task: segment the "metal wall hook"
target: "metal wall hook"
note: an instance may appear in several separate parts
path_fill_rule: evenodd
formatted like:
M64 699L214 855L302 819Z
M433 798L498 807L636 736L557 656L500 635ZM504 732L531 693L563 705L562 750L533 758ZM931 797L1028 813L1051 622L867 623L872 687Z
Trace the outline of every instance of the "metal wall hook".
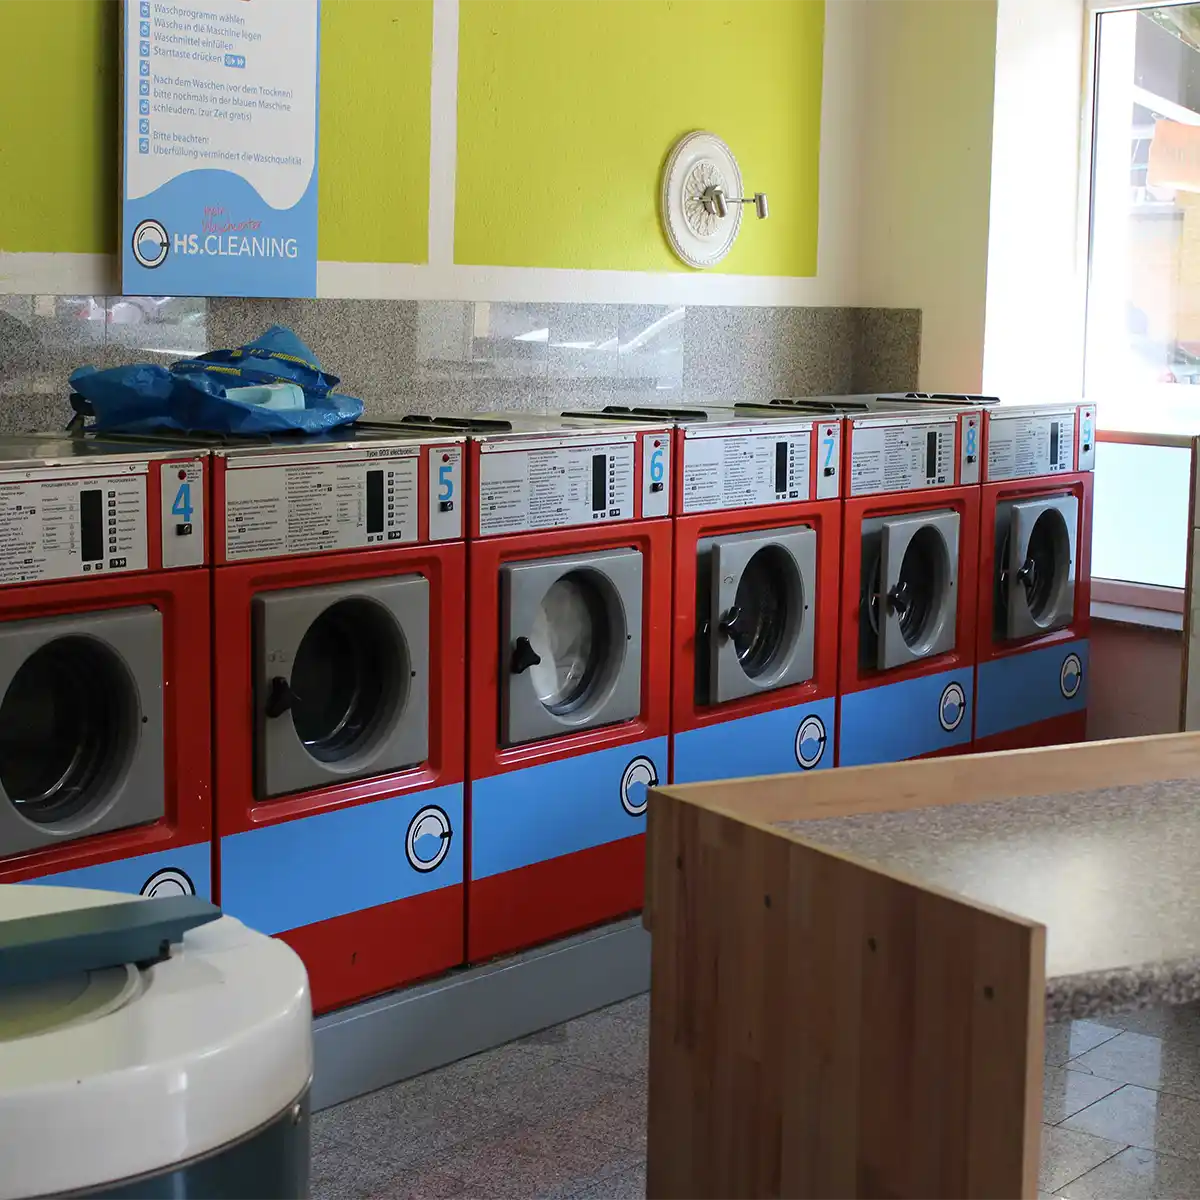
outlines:
M766 219L769 215L768 199L765 192L756 192L753 197L731 197L726 195L722 187L711 185L703 191L700 200L706 212L723 218L728 215L728 205L734 204L742 205L753 204L758 219Z

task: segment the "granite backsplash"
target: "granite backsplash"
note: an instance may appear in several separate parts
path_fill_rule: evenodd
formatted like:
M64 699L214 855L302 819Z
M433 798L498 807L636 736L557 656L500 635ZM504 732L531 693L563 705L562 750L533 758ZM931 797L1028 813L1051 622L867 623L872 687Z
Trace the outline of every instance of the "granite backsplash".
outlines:
M0 434L61 428L69 418L67 376L76 366L150 362L167 363L214 348L240 345L275 323L288 325L310 345L327 369L341 377L343 390L364 398L369 412L384 416L422 410L471 411L501 408L556 411L565 407L674 400L731 399L909 389L917 386L921 318L918 309L737 307L360 300L252 300L200 298L0 295Z

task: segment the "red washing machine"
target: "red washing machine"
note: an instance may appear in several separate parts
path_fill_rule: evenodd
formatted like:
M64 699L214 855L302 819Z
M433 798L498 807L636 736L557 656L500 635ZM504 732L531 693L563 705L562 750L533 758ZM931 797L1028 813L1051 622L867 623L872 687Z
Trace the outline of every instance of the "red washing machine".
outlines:
M309 971L315 1011L325 1011L461 964L464 958L464 703L466 562L463 535L463 439L451 433L355 430L344 434L227 446L213 451L216 808L221 907L252 927L283 939L301 955Z
M1095 458L1095 406L1075 403L1002 404L985 412L974 744L976 750L998 750L1080 741L1086 738L1093 477Z
M213 803L211 785L210 602L205 513L205 452L143 448L56 435L0 439L0 883L33 882L155 895L212 892Z
M982 409L978 404L898 402L892 397L825 397L783 405L805 410L832 408L846 413L844 430L841 616L837 763L850 766L968 751L972 735L980 496L979 479Z
M467 433L470 483L468 749L470 836L467 939L468 960L478 961L545 941L642 908L647 787L667 778L670 689L671 527L670 512L671 427L666 423L637 427L523 413L441 418Z
M671 781L683 783L831 767L835 761L838 625L841 525L841 416L817 417L766 405L748 409L684 406L631 408L611 406L591 419L641 422L670 419L674 425L674 589Z

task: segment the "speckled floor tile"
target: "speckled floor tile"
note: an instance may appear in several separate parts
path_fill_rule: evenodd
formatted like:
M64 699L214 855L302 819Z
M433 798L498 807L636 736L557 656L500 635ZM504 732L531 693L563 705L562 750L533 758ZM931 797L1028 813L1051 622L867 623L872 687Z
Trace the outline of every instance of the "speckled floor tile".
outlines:
M1087 1021L1069 1021L1046 1026L1045 1035L1045 1061L1047 1065L1060 1066L1071 1060L1120 1035L1122 1029Z
M1130 1147L1062 1188L1058 1194L1068 1200L1178 1200L1182 1198L1200 1196L1200 1163L1135 1147Z
M646 1196L646 1177L644 1165L622 1171L599 1180L591 1181L580 1190L572 1194L571 1200L643 1200Z
M581 1134L606 1142L638 1151L645 1155L647 1142L647 1093L644 1084L631 1082L627 1087L603 1097L572 1115L572 1123Z
M1122 1150L1128 1144L1058 1126L1044 1126L1042 1130L1041 1157L1039 1176L1039 1189L1053 1193Z
M644 1076L648 1068L648 1028L630 1021L617 1019L605 1014L590 1014L524 1040L528 1042L540 1039L537 1043L555 1054L557 1058L596 1070L635 1078Z
M468 1196L486 1196L486 1192L475 1189L468 1193L465 1181L435 1170L414 1170L397 1174L370 1195L369 1200L448 1200L452 1197L467 1200Z
M546 1123L580 1112L607 1097L622 1093L629 1085L622 1077L563 1062L558 1062L538 1073L536 1077L496 1087L477 1097L477 1102L487 1107L495 1107L534 1123Z
M568 1196L594 1181L636 1165L636 1155L562 1129L549 1132L526 1127L500 1137L482 1137L465 1142L433 1160L434 1167L438 1172L463 1181L467 1188L478 1187L498 1197Z
M645 1023L649 1021L650 1005L650 996L648 991L606 1008L603 1012L614 1019L627 1020L639 1023Z
M1048 1124L1057 1124L1120 1087L1120 1083L1081 1071L1059 1067L1047 1066L1044 1072L1044 1087L1043 1120Z
M1200 1100L1200 1047L1194 1043L1169 1041L1144 1034L1126 1031L1071 1061L1073 1067L1110 1080L1138 1085Z
M1123 1143L1195 1160L1200 1158L1200 1103L1194 1100L1133 1085L1126 1085L1056 1126L1056 1130L1076 1130Z
M1168 1040L1200 1043L1200 1005L1189 1004L1176 1006L1161 1006L1112 1015L1104 1018L1104 1024L1117 1026L1130 1031L1163 1038Z

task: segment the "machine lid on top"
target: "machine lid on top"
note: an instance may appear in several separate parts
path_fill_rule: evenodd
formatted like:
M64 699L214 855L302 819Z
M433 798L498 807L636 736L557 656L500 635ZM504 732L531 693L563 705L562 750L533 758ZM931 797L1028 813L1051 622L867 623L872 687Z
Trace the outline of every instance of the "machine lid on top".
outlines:
M148 967L117 963L69 972L48 982L0 986L0 1199L67 1193L148 1174L220 1149L276 1117L303 1093L312 1075L311 1010L306 973L296 954L283 943L252 932L231 917L222 917L185 933L166 959ZM130 896L76 888L0 885L0 922L131 904ZM71 1153L61 1153L63 1130L70 1130ZM132 900L153 906L161 900Z
M556 414L521 411L500 411L465 414L411 414L401 419L399 427L411 426L429 431L444 427L466 435L477 441L486 441L537 436L578 436L583 433L628 435L635 424L638 429L668 429L671 423L667 418L633 419L626 415L597 410L593 413ZM372 418L367 419L372 424L377 424Z
M826 416L839 416L843 414L830 408L777 407L767 403L739 402L730 405L710 404L692 404L641 406L610 405L598 410L569 410L562 413L563 417L597 423L607 419L651 426L666 420L681 426L703 425L707 427L729 426L748 433L745 427L751 424L758 426L787 419L817 421Z
M36 433L32 434L0 436L0 470L25 470L52 467L83 467L99 461L123 463L141 463L179 457L179 446L170 447L162 443L130 442L91 435L84 437L68 434Z

